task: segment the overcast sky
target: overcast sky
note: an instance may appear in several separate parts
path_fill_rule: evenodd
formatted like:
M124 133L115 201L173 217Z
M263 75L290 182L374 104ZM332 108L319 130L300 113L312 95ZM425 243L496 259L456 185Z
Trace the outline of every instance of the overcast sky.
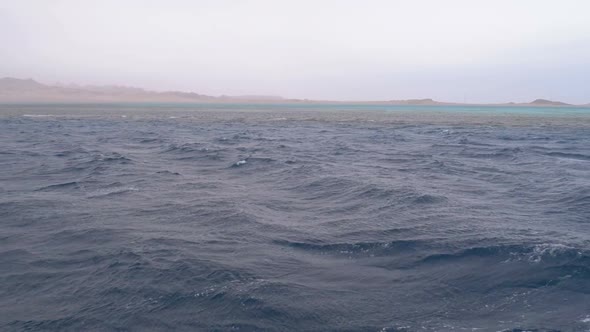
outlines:
M44 83L119 84L159 90L188 90L206 94L270 94L296 98L355 100L430 98L446 101L485 102L528 101L539 97L577 103L590 102L590 0L408 0L404 1L388 0L291 0L233 0L0 0L0 76L36 79Z

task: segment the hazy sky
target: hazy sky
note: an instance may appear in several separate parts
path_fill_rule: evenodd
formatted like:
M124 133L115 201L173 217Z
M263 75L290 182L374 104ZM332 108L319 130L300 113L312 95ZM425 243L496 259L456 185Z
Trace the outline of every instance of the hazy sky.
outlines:
M526 101L536 98L554 99L577 103L590 102L590 0L405 0L360 0L356 1L334 0L234 0L0 0L0 75L36 79L44 83L121 84L160 90L189 90L206 94L273 94L297 98L330 99L398 99L430 97L439 100L477 102Z

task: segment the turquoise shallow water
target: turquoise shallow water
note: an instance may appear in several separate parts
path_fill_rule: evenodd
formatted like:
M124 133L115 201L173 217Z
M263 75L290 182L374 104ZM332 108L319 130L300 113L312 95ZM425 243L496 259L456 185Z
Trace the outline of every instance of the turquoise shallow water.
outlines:
M590 115L590 108L586 107L533 107L511 106L470 106L442 105L438 106L426 105L385 105L363 104L304 104L217 104L219 105L194 104L176 105L180 107L229 110L238 109L273 110L277 109L314 110L353 111L379 111L402 112L448 112L455 113L459 112L466 113L509 114L552 115Z
M227 111L250 110L260 111L287 110L350 111L408 112L427 112L487 114L491 115L498 114L531 115L556 116L571 116L590 115L590 107L569 106L555 107L500 106L484 105L439 105L435 106L429 105L388 105L345 103L323 104L309 103L205 103L124 103L120 104L77 104L82 108L91 108L103 106L109 108L116 108L120 110L137 109L146 110L153 109L188 110L223 110ZM32 104L28 105L18 105L24 108L29 107L51 109L62 107L71 108L73 104Z

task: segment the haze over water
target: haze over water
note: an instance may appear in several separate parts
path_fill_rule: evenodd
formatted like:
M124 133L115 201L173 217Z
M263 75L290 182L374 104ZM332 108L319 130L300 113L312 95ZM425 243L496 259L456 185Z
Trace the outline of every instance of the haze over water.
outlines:
M0 38L3 42L0 58L0 77L33 78L45 83L55 82L100 85L116 84L158 90L192 91L209 95L279 95L288 98L335 100L378 100L431 98L435 100L476 103L526 102L540 98L576 104L589 103L590 51L590 2L583 0L519 0L494 0L404 1L392 0L255 1L159 0L146 1L134 0L73 1L18 0L0 3Z

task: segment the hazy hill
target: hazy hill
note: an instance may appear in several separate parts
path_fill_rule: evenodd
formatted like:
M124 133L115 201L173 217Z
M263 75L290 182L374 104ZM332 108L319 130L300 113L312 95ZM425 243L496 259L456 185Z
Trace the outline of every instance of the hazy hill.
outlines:
M225 102L248 101L275 101L282 100L282 97L266 96L225 96L217 97L188 92L171 91L161 92L151 91L139 88L120 86L97 86L63 85L46 85L30 79L2 78L0 82L0 102L8 103L29 102Z
M340 101L297 99L285 99L279 96L257 95L229 96L211 96L190 92L170 91L160 92L147 90L140 88L113 85L109 86L85 86L73 84L63 85L46 85L31 79L4 78L0 80L0 103L18 103L55 102L68 103L135 102L193 103L206 102L233 103L245 102L260 103L306 103L329 104L348 103L363 104L400 105L477 105L446 102L440 102L429 98L423 99L394 100L384 101L350 101L344 102ZM529 106L541 107L546 106L572 106L564 102L541 99L537 99L528 103L517 103L497 104L495 105ZM581 106L590 108L590 103Z
M547 100L543 99L537 99L527 104L538 106L571 106L571 104L563 103L565 102Z

